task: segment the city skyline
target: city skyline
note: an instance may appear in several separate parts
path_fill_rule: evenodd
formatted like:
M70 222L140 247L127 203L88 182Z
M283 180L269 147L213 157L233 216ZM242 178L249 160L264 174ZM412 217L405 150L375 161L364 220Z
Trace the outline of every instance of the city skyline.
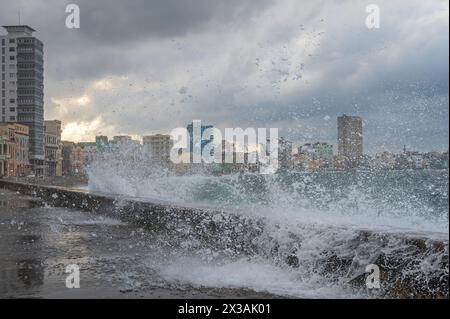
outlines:
M91 143L98 138L103 138L116 143L119 139L122 139L143 145L149 144L152 137L170 137L170 130L160 130L152 132L146 133L139 135L134 135L125 133L118 135L96 135L89 139L80 141L75 141L63 140L63 142L67 142L79 144ZM334 155L339 155L339 137L337 137L337 141L330 142L319 140L311 140L302 142L294 141L286 139L289 143L292 143L293 150L297 150L305 146L309 146L315 144L323 144L331 146ZM390 151L382 150L378 152L369 153L363 150L359 151L360 155L377 155L385 153L396 154L409 152L428 153L438 152L443 153L448 153L449 149L437 150L420 151L416 149L406 147L404 144L401 148ZM360 121L364 121L360 117L344 114L336 118L337 122L336 128L337 136L339 135L339 118L345 117L352 118L356 118ZM216 126L211 124L203 125L202 123L202 128L212 128ZM233 141L223 138L223 141L225 141L233 143ZM361 134L360 127L357 132L352 132L357 134ZM192 125L192 122L188 124L188 133L189 131L189 125ZM208 141L202 140L203 145ZM341 156L346 157L345 152ZM285 139L282 135L280 139ZM363 131L361 135L365 135ZM236 128L230 128L234 130ZM294 155L297 152L293 152ZM243 128L244 132L245 128ZM191 140L190 144L192 144Z
M64 4L55 2L35 3L24 6L12 1L2 1L1 24L15 24L20 8L22 22L36 29L36 35L46 44L45 93L45 119L62 119L64 139L79 141L93 139L95 135L144 135L150 130L169 130L199 118L221 129L225 127L278 127L281 135L297 143L323 141L336 145L337 135L334 118L344 113L362 117L365 132L364 147L367 153L401 150L404 146L421 151L448 150L448 4L439 1L419 2L405 7L403 2L389 3L381 0L379 6L390 15L383 17L380 30L369 30L363 25L366 14L364 6L355 3L339 4L332 3L324 7L308 2L298 5L295 1L231 3L223 13L218 5L200 1L194 4L142 3L138 6L142 14L126 4L78 1L81 11L81 28L77 30L66 29ZM182 12L190 13L178 22L170 18ZM136 19L114 19L118 14L136 17ZM154 11L158 19L144 19ZM130 20L142 23L140 29Z
M374 155L381 154L386 152L394 154L405 153L406 151L413 152L420 152L419 150L412 148L408 148L405 144L400 148L389 151L383 150L371 152L364 152L362 145L364 133L362 129L362 124L364 120L360 117L346 114L342 114L336 118L336 140L330 142L328 141L318 140L296 141L288 140L293 146L293 150L299 149L303 146L306 146L314 144L326 144L331 146L334 155L339 155L339 146L340 142L339 133L339 121L346 118L357 121L357 130L349 135L359 135L358 139L362 139L356 144L358 144L356 148L362 148L358 151L359 155ZM79 141L65 140L67 142L82 143L89 143L91 142L100 136L103 137L108 138L112 136L112 140L116 140L116 138L127 138L131 141L138 142L145 146L146 140L153 137L164 136L170 136L171 129L160 129L162 130L152 131L139 135L128 134L125 132L120 135L96 135L89 139ZM449 151L448 147L447 149L439 150L433 149L425 151L420 151L425 153L430 152L439 152L444 153ZM204 125L202 123L202 129L211 128L216 127L212 124L208 123ZM192 122L187 124L187 128L192 130ZM342 150L341 156L346 157L346 151ZM224 141L232 142L233 141L224 139ZM202 141L202 145L206 143L203 139ZM202 121L197 119L192 121ZM282 135L280 138L285 138ZM349 151L354 153L354 150ZM241 128L244 130L247 128ZM192 140L191 143L191 148L192 146Z

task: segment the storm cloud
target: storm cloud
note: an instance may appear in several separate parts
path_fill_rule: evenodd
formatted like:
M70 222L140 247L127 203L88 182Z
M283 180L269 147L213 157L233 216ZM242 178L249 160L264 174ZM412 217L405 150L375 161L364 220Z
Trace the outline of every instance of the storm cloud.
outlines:
M278 127L282 135L296 142L336 141L336 117L344 113L362 116L364 120L364 147L367 152L388 150L399 151L404 145L419 150L448 150L448 120L449 110L448 87L449 8L447 1L377 1L381 12L380 29L368 29L365 25L367 3L359 1L306 1L284 0L279 1L197 0L175 1L114 0L76 1L81 11L81 29L65 28L65 2L54 0L15 1L0 0L0 22L4 25L17 23L19 9L22 23L32 26L45 46L45 118L60 118L64 124L64 138L78 140L92 139L95 134L126 134L140 135L156 131L168 131L196 119L220 127Z

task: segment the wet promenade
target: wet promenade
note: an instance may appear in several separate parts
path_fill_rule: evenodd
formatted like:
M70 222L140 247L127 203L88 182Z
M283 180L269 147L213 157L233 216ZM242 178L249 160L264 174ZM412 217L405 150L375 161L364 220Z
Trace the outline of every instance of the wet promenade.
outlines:
M45 207L39 199L18 194L8 190L0 189L0 298L190 298L210 298L271 297L268 295L240 289L206 288L193 287L188 284L169 282L158 274L160 270L171 258L163 244L139 227L97 214L73 209L49 207ZM80 269L80 288L66 288L66 267L71 264L77 264Z

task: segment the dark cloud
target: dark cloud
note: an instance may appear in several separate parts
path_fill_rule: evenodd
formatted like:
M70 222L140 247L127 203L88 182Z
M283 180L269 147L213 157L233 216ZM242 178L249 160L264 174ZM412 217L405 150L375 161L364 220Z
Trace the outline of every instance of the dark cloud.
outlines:
M20 5L22 20L39 31L35 34L45 42L46 117L60 117L65 122L98 123L90 128L89 134L103 131L139 134L181 126L195 118L221 127L238 126L279 127L283 135L300 142L320 140L336 142L336 117L343 113L360 115L364 118L365 149L371 152L384 149L399 150L404 144L422 150L448 148L448 60L449 54L448 3L440 1L379 1L381 12L381 29L370 30L365 27L365 4L360 2L329 2L284 0L280 1L196 0L76 1L81 9L81 30L70 30L64 27L66 3L56 0L15 1L1 0L0 20L2 24L14 24ZM78 106L77 100L85 95L89 101Z
M83 27L81 31L83 35L101 42L117 42L122 43L152 37L180 37L192 32L197 32L214 25L228 25L232 23L237 23L242 19L249 19L260 10L267 6L268 1L254 0L247 1L231 0L185 0L181 1L175 0L137 0L125 1L119 0L97 1L86 1L80 1L83 17Z

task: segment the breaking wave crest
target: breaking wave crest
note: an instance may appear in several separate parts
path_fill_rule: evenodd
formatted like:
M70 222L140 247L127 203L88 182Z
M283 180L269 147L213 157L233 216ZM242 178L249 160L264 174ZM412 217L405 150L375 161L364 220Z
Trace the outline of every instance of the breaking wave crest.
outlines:
M222 213L213 216L205 215L196 227L192 227L192 220L178 216L166 221L173 226L165 226L164 242L173 242L169 247L177 247L177 259L159 266L161 275L174 283L187 282L195 286L249 288L281 295L301 297L337 297L360 296L361 290L355 290L353 283L360 281L366 264L376 263L389 267L397 265L397 278L389 278L389 287L396 290L399 297L398 280L405 282L414 278L429 285L431 278L441 278L433 287L441 285L440 280L448 277L448 171L435 171L297 172L263 175L246 173L220 176L199 173L178 175L162 168L149 165L143 156L134 154L124 161L124 154L105 156L93 162L88 169L90 191L144 199L159 202L163 201L182 206L208 208Z

